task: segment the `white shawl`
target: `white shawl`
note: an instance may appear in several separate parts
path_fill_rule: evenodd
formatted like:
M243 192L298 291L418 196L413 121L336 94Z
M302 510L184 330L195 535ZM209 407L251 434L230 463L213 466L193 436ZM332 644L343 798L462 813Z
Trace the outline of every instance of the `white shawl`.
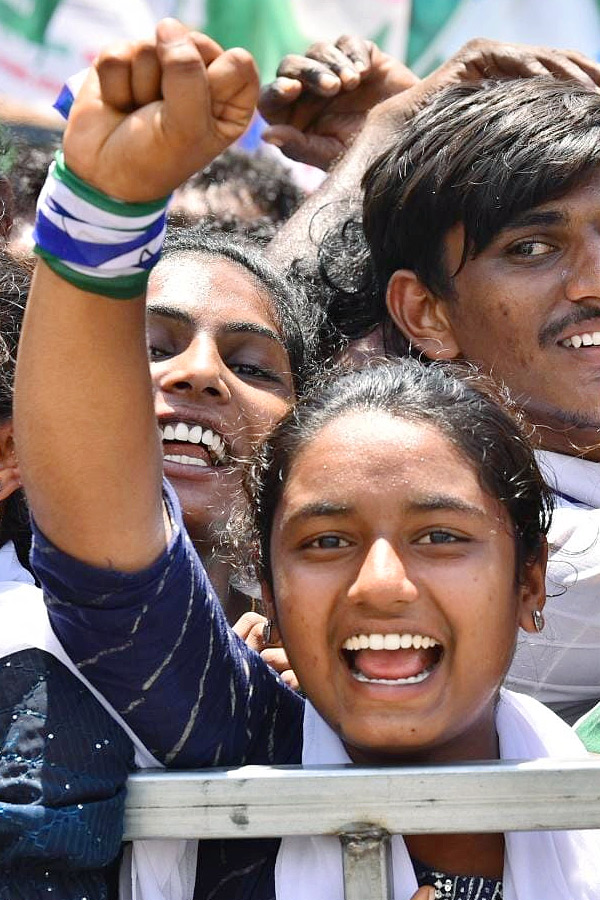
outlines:
M516 652L506 682L510 689L532 696L545 704L556 704L556 710L562 715L566 712L571 722L600 700L600 463L548 451L535 451L545 481L554 493L555 508L549 533L549 555L546 579L547 599L544 611L546 626L540 634L519 632Z
M600 834L596 831L574 831L540 832L510 832L505 835L506 846L503 882L504 900L597 900L600 896ZM531 698L503 690L497 712L501 759L568 758L585 758L587 754L577 736L553 713ZM284 838L277 858L275 878L277 900L344 900L340 841L334 836ZM351 762L340 740L307 701L304 722L303 765L344 764ZM418 887L413 867L403 838L396 834L392 839L394 900L409 900Z

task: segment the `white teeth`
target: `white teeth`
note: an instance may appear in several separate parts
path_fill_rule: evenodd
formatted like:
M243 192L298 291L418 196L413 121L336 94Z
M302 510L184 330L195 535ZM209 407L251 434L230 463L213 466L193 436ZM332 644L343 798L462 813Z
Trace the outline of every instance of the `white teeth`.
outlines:
M182 464L200 467L208 467L208 463L205 460L185 455L169 454L165 454L164 460Z
M220 461L224 456L224 445L222 440L219 435L208 429L203 432L201 440L203 444L213 452Z
M380 684L388 685L392 686L397 685L415 684L424 681L431 673L435 667L431 667L422 671L416 675L403 678L394 679L370 678L358 671L354 671L351 673L355 680L363 683Z
M201 443L209 449L220 462L225 458L225 446L221 437L210 429L204 429L199 425L188 426L185 422L177 422L179 423L167 424L162 429L162 435L163 441L171 441L188 442L196 445Z
M428 649L439 645L438 641L432 637L418 634L403 633L403 634L394 633L384 634L368 634L353 635L343 642L342 648L346 650L355 651L362 649L380 650L415 649Z
M202 459L194 457L183 455L182 458L182 464L192 465L200 467L209 467L206 461Z
M175 427L175 440L180 441L185 441L187 442L189 434L189 427L184 423L178 423Z
M384 650L395 650L400 649L400 635L396 634L388 634L384 636Z
M583 333L574 335L560 342L563 347L568 348L572 347L578 349L583 346L585 347L594 346L600 346L600 331L596 331L592 333Z

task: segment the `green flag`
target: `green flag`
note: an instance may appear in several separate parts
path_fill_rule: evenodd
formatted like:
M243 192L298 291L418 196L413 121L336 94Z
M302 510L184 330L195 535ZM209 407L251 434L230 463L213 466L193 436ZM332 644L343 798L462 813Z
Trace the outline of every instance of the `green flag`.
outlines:
M412 66L419 58L448 21L460 4L462 0L412 0L410 27L406 60L407 66Z
M0 0L0 27L15 32L25 39L40 45L44 44L45 34L49 23L61 0L19 0Z
M297 23L293 2L289 0L238 0L234 3L221 0L207 0L206 4L204 30L224 47L243 46L252 53L257 62L263 81L268 81L275 77L276 68L283 56L289 53L302 53L311 41L301 31Z

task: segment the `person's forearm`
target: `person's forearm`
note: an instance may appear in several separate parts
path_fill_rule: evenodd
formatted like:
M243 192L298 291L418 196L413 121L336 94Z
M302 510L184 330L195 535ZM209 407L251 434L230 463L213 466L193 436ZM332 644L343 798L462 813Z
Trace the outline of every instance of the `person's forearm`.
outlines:
M24 484L36 522L53 543L81 561L134 572L152 563L164 548L168 530L163 518L160 492L162 463L145 343L144 301L142 296L149 269L159 258L167 196L195 170L204 166L243 133L255 108L259 80L253 58L243 50L223 51L211 38L189 31L174 19L165 19L157 25L155 40L143 45L136 42L103 51L89 70L73 104L64 138L64 161L59 155L40 198L35 234L38 253L49 262L38 264L22 333L15 402L16 443Z
M200 561L185 534L181 511L173 490L166 486L165 506L169 511L172 535L169 547L148 569L132 574L86 566L62 554L36 529L31 561L44 587L51 626L66 652L87 679L119 713L138 738L163 763L180 767L261 763L268 764L297 762L302 729L302 699L280 684L276 676L244 642L233 635Z
M144 300L116 300L86 293L63 280L39 261L28 303L19 352L15 397L15 433L23 481L33 515L41 529L58 547L88 563L131 571L146 566L156 558L166 544L161 502L162 457L155 421L145 343Z
M367 118L365 126L349 149L317 191L308 198L291 218L280 228L267 248L267 254L274 263L282 267L288 267L295 259L302 259L309 262L316 259L321 242L330 228L354 215L360 215L362 199L361 183L363 175L369 166L394 138L399 125L390 119L371 113Z

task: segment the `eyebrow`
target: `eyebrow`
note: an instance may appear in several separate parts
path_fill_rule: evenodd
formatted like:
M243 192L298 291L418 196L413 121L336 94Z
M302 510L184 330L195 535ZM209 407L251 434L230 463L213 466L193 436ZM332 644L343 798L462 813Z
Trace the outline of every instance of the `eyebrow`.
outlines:
M409 503L408 508L411 510L427 512L430 511L450 511L463 512L474 515L481 516L486 515L486 512L479 506L449 495L436 494L419 498Z
M568 224L569 218L567 214L558 210L538 211L532 210L521 213L504 225L502 232L511 229L540 226L544 227Z
M475 516L483 517L487 512L478 506L448 495L437 494L422 497L410 502L407 508L409 512L430 512L440 511L463 512ZM323 518L337 516L350 516L354 511L354 507L346 504L323 501L318 501L307 504L291 514L286 520L286 525L294 524L315 518Z
M286 524L302 522L314 518L321 518L335 516L348 516L354 509L348 505L323 501L317 501L313 503L306 504L286 518Z
M228 323L223 330L226 334L235 334L239 333L254 334L275 341L283 347L285 347L282 337L274 330L266 326L251 322L240 321Z
M185 324L194 325L195 323L193 316L189 313L182 309L164 305L157 303L148 303L146 307L146 315L156 315L168 318Z
M257 323L244 321L226 323L223 329L224 334L254 334L276 342L285 348L285 344L281 336L271 328ZM196 321L193 315L184 309L155 303L148 303L146 310L147 315L155 315L167 318L191 326L196 326Z

